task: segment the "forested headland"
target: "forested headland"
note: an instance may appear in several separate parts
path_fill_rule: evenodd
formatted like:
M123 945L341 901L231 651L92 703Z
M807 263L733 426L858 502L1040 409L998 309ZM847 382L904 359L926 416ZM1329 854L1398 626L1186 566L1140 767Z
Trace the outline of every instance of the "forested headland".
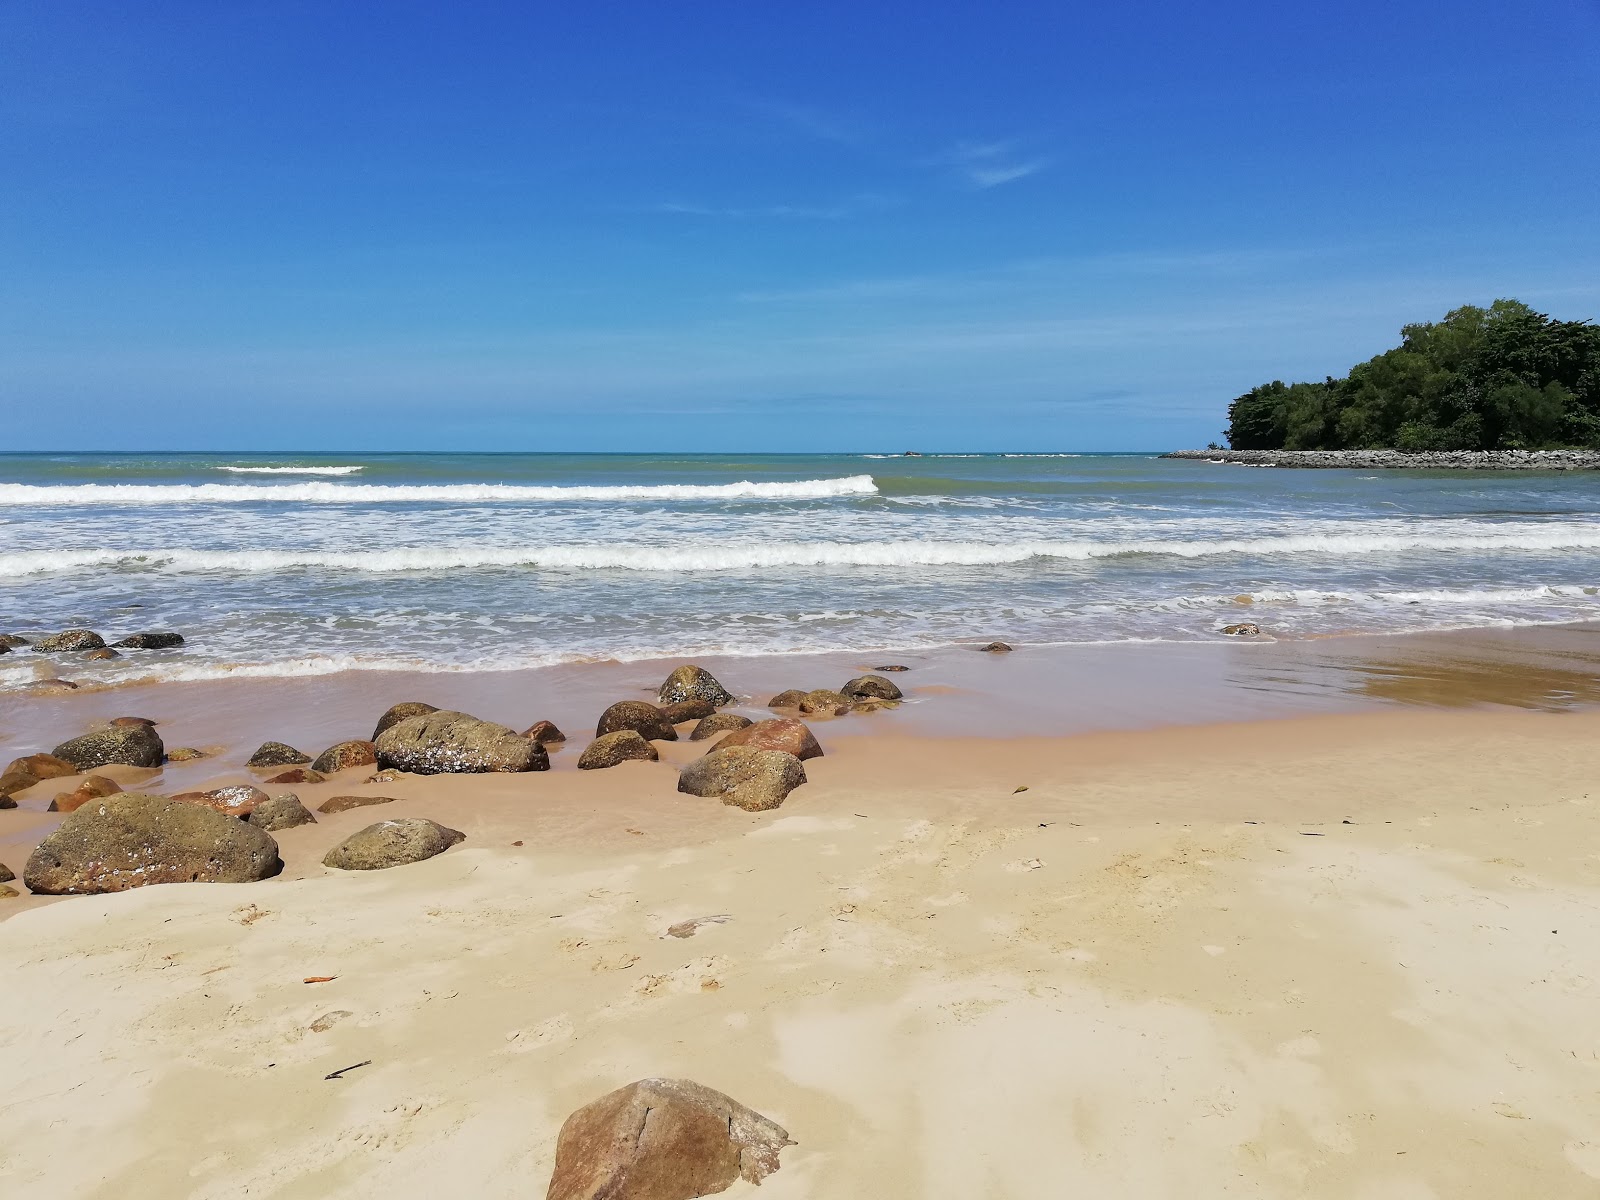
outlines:
M1600 328L1586 320L1557 321L1516 300L1502 299L1485 308L1465 305L1436 322L1404 326L1401 344L1353 367L1346 377L1290 384L1275 381L1253 389L1230 404L1227 437L1234 450L1370 450L1435 451L1600 448Z

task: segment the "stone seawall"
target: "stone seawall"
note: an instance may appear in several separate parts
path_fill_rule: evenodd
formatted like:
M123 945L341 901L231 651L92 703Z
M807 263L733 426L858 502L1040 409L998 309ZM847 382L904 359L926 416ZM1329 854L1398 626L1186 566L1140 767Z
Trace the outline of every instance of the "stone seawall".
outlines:
M1600 470L1600 451L1572 450L1540 451L1447 451L1411 453L1386 450L1333 451L1245 450L1184 450L1162 454L1162 458L1193 460L1227 464L1316 469L1550 470L1555 471Z

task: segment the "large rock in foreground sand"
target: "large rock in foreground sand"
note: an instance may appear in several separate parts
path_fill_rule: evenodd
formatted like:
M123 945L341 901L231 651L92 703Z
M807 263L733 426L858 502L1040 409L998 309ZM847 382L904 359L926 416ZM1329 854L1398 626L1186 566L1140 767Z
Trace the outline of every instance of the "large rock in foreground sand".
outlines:
M323 775L354 767L375 765L378 761L376 747L373 742L361 740L349 740L334 745L321 752L311 763L312 769Z
M549 770L549 758L543 747L525 738L510 728L458 712L441 710L404 719L381 734L376 743L378 762L382 767L426 775L450 773L517 772Z
M721 1193L741 1178L755 1185L780 1168L780 1150L794 1144L781 1126L723 1094L687 1079L646 1079L625 1086L575 1111L561 1127L547 1200L684 1200Z
M724 803L751 811L760 811L777 808L792 790L806 782L805 770L796 756L781 751L739 746L724 748L720 746L681 770L677 790L691 795L720 797Z
M776 718L757 722L731 732L718 743L718 750L734 746L748 746L759 749L783 751L801 760L822 757L823 751L809 727L802 722L794 719Z
M435 856L464 840L464 833L426 819L406 818L382 821L362 829L329 851L323 861L327 867L345 870L377 870L421 861Z
M733 702L734 696L708 671L696 665L686 665L675 668L659 688L658 699L662 705L689 700L703 700L718 708Z
M165 745L153 728L146 726L108 727L97 729L58 745L51 753L56 757L68 761L82 773L113 763L147 768L161 767L165 756Z
M647 740L659 740L676 741L679 735L660 707L643 701L619 701L608 707L602 714L597 723L595 737L601 737L607 734L627 730L634 730Z
M120 891L154 884L188 882L251 882L276 874L281 867L276 841L264 831L205 806L142 793L123 793L92 802L67 816L58 829L40 843L25 865L24 880L32 891L43 894L90 894Z
M657 750L636 731L629 729L606 734L596 738L581 754L577 764L580 770L604 769L616 766L625 761L656 761L660 758Z

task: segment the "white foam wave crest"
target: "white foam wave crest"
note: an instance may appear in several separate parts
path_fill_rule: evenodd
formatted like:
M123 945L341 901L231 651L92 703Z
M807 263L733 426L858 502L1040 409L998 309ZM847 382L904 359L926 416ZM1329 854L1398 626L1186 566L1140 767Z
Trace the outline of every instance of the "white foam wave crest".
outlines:
M344 476L356 474L366 469L361 465L311 466L245 466L223 465L214 469L229 473L274 475L283 474L305 475Z
M97 484L47 486L24 484L0 484L0 505L169 505L264 502L330 504L401 503L489 503L531 501L595 501L794 500L876 495L877 487L869 474L828 479L700 485L684 484L596 486L587 485L543 486L492 484L417 485L340 484L313 482L275 485L217 484L177 485Z
M618 543L507 547L470 544L364 550L207 550L189 549L24 551L0 556L0 578L111 567L254 573L309 568L384 573L523 567L556 570L620 570L673 572L704 572L817 567L996 566L1038 559L1079 561L1127 555L1167 556L1192 559L1226 555L1319 555L1342 556L1448 551L1546 551L1600 548L1600 525L1522 526L1506 533L1452 533L1417 530L1400 533L1305 534L1220 540L1040 541L1001 543L916 541L876 542L773 542L757 544L684 543L664 546Z

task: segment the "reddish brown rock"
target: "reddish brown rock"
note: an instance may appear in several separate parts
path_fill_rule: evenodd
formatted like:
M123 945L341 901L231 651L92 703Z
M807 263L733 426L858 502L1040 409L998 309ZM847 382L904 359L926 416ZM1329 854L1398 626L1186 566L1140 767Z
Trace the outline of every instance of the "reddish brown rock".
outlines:
M81 782L75 791L59 793L51 802L48 810L54 812L71 813L90 801L118 793L123 790L115 781L102 776L90 775Z
M362 807L396 802L393 797L345 795L332 797L319 806L317 811L326 814L335 814Z
M266 801L269 797L266 793L250 785L232 785L209 790L182 793L171 797L175 801L206 806L226 815L242 817L248 817L258 804Z
M132 716L122 716L110 720L107 724L113 727L126 727L137 726L154 727L158 722L147 718Z
M273 776L265 781L271 784L314 784L324 782L326 777L320 772L304 766L297 766Z
M522 736L537 744L546 745L566 742L566 735L552 722L548 720L540 720L523 732Z
M784 1128L723 1094L687 1079L645 1079L625 1086L577 1110L564 1122L557 1140L554 1169L546 1200L686 1200L721 1193L741 1178L755 1185L780 1168L780 1151L793 1143Z
M339 743L327 749L312 762L312 769L324 774L328 774L352 767L376 765L378 758L375 743L368 741L353 740Z
M783 718L774 718L755 723L730 733L718 743L718 750L733 746L747 746L758 749L782 751L802 760L823 756L823 752L811 730L801 721Z
M31 775L38 781L71 776L79 773L77 767L71 762L51 754L40 753L16 759L6 766L3 773L7 775L17 771L21 771Z

